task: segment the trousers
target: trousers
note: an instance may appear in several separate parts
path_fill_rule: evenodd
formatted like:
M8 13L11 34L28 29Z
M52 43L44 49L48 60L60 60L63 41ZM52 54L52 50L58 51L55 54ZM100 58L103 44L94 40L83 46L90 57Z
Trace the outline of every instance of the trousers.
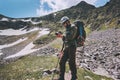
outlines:
M76 46L70 46L66 48L65 48L63 52L63 56L62 56L59 64L60 66L60 75L59 80L64 80L65 68L66 63L68 60L69 64L69 69L70 67L72 77L71 80L76 80L77 79L77 75L75 74L77 74L76 63L76 58L75 60L76 54L75 55L76 51Z

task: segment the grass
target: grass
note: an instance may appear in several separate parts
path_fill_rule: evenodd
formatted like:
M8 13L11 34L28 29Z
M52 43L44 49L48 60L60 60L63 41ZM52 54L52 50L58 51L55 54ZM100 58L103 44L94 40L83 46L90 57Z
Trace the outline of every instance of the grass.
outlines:
M11 64L5 65L0 67L0 78L3 78L5 80L12 79L19 80L23 80L35 78L37 80L37 79L41 79L42 77L42 71L45 69L51 69L56 65L53 63L56 63L56 58L51 56L43 56L39 57L35 56L30 57L32 56L26 56L28 57L24 57L20 59L15 62L9 63Z
M55 67L57 60L58 59L54 56L50 56L51 55L47 56L27 56L20 59L16 61L6 65L0 66L0 80L50 80L51 76L52 75L46 76L42 76L42 71L45 69L53 69ZM97 75L87 70L85 70L81 68L79 69L78 70L78 80L91 80L89 79L85 79L85 76L89 76L94 80L103 80L101 79L108 80L113 80L109 78L103 76ZM68 68L68 65L67 66Z
M99 30L101 31L102 30L107 30L108 28L107 27L103 25L104 26L101 26Z
M86 35L90 34L92 32L90 28L91 27L85 27Z
M80 68L79 70L78 68L78 80L92 80L86 77L88 77L88 76L94 80L113 80L113 79L105 77L106 76L97 75L93 73L90 71Z
M55 35L51 34L50 35L46 35L42 36L33 42L35 44L47 44L56 38Z
M62 43L63 45L62 39L58 38L52 42L51 45L53 48L61 49L62 47Z

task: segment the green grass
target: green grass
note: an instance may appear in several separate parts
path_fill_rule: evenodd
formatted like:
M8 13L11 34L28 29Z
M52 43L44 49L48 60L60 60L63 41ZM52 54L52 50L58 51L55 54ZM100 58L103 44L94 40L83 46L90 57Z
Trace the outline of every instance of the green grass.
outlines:
M92 31L90 28L91 27L85 27L86 35L90 34Z
M46 76L42 76L42 71L45 69L53 69L55 66L57 61L57 57L53 56L28 56L24 57L16 61L6 65L0 66L0 80L50 80L51 76L52 75ZM101 79L108 80L112 80L112 79L102 76L94 74L91 72L87 70L82 69L81 67L79 70L78 68L78 80L91 80L89 79L85 79L85 76L89 76L94 80L103 80ZM67 70L69 69L67 64Z
M106 80L113 80L113 79L105 77L106 76L97 75L93 73L90 71L80 68L79 70L78 68L78 80L92 80L88 78L84 78L87 76L91 77L93 80L103 80L101 79Z
M33 42L35 44L47 44L56 38L55 35L51 34L50 35L46 35L42 36Z
M41 79L42 77L42 70L47 69L51 69L56 65L53 63L56 63L56 57L48 56L43 56L39 57L35 56L30 57L32 56L26 56L28 57L24 57L20 59L15 62L13 62L7 65L2 66L1 68L0 66L0 77L2 77L6 80L8 79L23 80L35 78L37 80L37 79Z
M60 50L62 47L63 42L61 38L57 38L54 42L52 42L51 46L54 48L56 48Z
M99 30L106 30L109 29L105 26L101 26Z

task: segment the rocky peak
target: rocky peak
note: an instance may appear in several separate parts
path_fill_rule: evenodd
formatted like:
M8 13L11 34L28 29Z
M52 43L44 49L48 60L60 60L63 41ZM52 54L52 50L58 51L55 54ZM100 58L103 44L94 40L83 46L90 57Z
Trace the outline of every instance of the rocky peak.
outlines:
M120 0L110 0L110 3L118 3L119 5L120 1Z
M110 0L109 3L108 1L104 7L109 6L120 6L119 3L120 5L120 0Z
M107 3L104 7L105 10L106 8L107 13L111 14L111 16L118 17L120 17L120 7L119 3L120 5L120 0L109 0L111 1Z
M90 8L94 9L96 7L92 5L85 2L86 1L82 1L77 5L75 6L77 7L86 8Z

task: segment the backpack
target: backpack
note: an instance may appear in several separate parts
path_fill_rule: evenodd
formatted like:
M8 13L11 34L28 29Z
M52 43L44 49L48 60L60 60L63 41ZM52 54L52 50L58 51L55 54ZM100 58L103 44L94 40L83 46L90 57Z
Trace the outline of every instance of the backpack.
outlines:
M74 24L77 28L77 34L75 38L77 42L77 47L85 46L84 45L84 44L86 37L86 32L84 28L84 23L78 20L74 22Z

